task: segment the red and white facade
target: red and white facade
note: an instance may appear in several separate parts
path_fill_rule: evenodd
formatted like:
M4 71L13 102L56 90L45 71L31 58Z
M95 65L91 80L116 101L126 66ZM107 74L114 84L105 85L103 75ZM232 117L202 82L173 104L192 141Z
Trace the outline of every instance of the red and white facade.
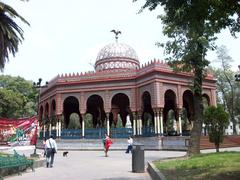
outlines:
M40 94L39 115L43 131L51 131L53 128L57 130L56 136L61 137L61 129L68 127L71 113L78 113L83 137L84 137L85 120L84 116L88 113L92 114L92 123L94 128L103 127L107 128L108 135L112 127L116 126L120 115L124 128L129 115L133 130L133 135L142 135L142 128L151 124L156 134L164 134L169 110L173 110L175 115L178 133L182 135L181 115L184 108L186 110L188 119L191 126L193 111L193 96L190 85L192 78L192 74L188 73L175 73L165 62L158 60L153 60L141 66L136 53L129 45L115 42L106 46L99 52L95 65L95 71L91 72L67 74L57 76L51 80L46 88L42 88ZM203 95L208 101L209 105L216 105L216 86L214 78L211 74L207 74L203 83ZM150 118L145 118L146 113L150 114ZM145 121L153 121L150 123Z

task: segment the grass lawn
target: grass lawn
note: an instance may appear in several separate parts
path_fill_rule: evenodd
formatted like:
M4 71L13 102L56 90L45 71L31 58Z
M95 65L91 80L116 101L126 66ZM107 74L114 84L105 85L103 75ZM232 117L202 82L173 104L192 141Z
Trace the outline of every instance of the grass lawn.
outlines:
M208 179L217 180L240 180L240 152L220 152L218 153L213 153L203 154L189 158L176 160L162 161L158 161L154 162L155 166L163 173L168 180L185 180L189 179L190 180L195 179L200 180L204 179L204 180Z
M0 153L0 157L4 157L8 155L7 153L1 152Z

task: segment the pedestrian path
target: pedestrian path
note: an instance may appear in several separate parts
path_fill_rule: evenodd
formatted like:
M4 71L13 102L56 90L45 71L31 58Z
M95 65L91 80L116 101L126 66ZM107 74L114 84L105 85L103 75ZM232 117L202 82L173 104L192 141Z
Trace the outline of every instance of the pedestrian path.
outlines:
M150 180L151 178L147 172L143 173L132 173L132 158L131 153L127 154L123 151L109 151L109 157L104 157L104 151L69 151L68 157L62 157L62 151L59 151L56 156L55 162L53 168L48 168L44 167L35 169L35 172L29 171L19 176L17 175L10 177L5 178L11 180L54 180L52 179L63 180L67 179L76 180L133 180ZM171 157L182 156L186 154L185 152L169 151L145 151L145 165L149 161ZM25 152L25 154L29 154L31 152Z
M109 151L109 157L105 157L103 151L69 151L67 158L62 156L63 151L59 151L56 155L54 166L53 168L48 168L44 167L38 168L33 172L30 170L20 176L16 175L4 179L11 180L51 180L55 179L60 180L67 180L65 179L77 180L81 179L82 180L150 180L151 178L147 172L143 173L132 173L132 158L131 154L126 154L124 150L114 151ZM186 155L186 152L182 151L145 151L145 164L152 161L157 160L176 157L180 157ZM17 147L18 153L28 155L33 154L34 146L26 148L27 147ZM235 148L223 148L219 151L240 151L240 146ZM215 152L215 149L203 150L202 149L201 153ZM43 150L37 150L37 153L41 153ZM12 149L9 149L8 152L12 152Z

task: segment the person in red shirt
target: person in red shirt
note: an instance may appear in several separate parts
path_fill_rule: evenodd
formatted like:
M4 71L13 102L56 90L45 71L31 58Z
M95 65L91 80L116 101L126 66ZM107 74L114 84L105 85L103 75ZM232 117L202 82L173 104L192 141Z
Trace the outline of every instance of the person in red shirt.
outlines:
M43 157L46 157L46 149L47 151L46 142L46 138L44 137L42 142L42 146L44 151L43 153Z
M112 140L110 138L107 134L105 134L105 138L103 142L104 142L104 147L105 157L109 157L108 156L107 154L112 143Z

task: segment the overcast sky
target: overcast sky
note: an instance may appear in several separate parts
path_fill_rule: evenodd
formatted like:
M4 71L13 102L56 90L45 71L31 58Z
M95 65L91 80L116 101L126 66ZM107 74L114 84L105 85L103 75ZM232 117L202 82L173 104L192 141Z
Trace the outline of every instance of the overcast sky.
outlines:
M16 56L10 58L10 62L6 64L5 69L3 74L23 77L28 80L37 81L40 76L45 82L50 80L59 74L83 72L88 71L92 71L98 52L106 45L115 41L113 33L109 32L113 29L117 29L122 31L118 41L127 44L134 48L138 55L141 64L142 64L154 58L164 60L163 49L159 48L154 44L158 41L165 42L166 40L162 33L162 26L161 21L156 16L161 13L161 7L151 13L147 10L140 14L136 14L146 0L139 0L136 4L129 0L90 0L86 1L78 0L29 0L29 2L23 2L16 0L2 0L10 5L31 24L29 27L21 23L20 24L25 33L24 34L25 39L19 47L19 51ZM217 45L224 45L229 49L229 54L235 62L233 64L233 70L237 70L237 67L240 63L240 38L236 39L232 38L228 31L225 31L219 35ZM212 60L216 59L216 55L213 51L208 54L208 59Z

